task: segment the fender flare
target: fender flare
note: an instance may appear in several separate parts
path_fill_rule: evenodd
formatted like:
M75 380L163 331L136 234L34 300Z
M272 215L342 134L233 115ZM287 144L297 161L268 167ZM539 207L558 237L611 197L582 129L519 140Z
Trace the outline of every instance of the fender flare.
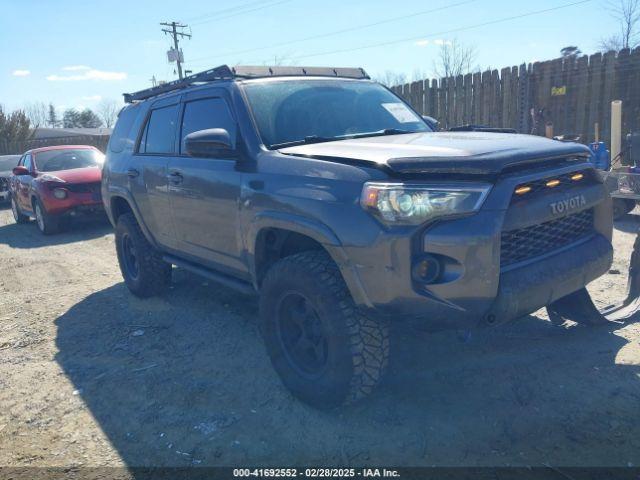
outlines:
M104 201L107 214L111 223L115 227L116 223L113 217L113 213L111 208L114 197L119 197L124 199L129 205L143 233L147 239L155 248L159 248L158 244L145 223L137 205L133 197L127 189L120 187L110 185L107 190L108 194L108 198Z
M372 305L365 291L356 269L354 268L337 235L325 224L310 218L299 215L275 211L262 211L257 214L249 224L246 232L247 246L247 261L254 285L258 290L255 262L255 254L257 238L260 231L267 228L277 228L301 234L313 239L323 246L340 270L350 292L356 304L371 307Z

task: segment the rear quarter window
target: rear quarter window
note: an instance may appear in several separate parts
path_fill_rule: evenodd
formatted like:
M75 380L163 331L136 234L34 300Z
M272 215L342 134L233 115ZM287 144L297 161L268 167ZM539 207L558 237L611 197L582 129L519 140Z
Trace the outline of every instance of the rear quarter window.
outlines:
M169 106L163 107L152 110L145 126L139 147L139 153L148 154L171 154L175 152L175 138L177 127L177 116L180 105L176 104Z
M131 106L124 108L120 113L110 139L108 147L108 150L115 153L121 153L127 146L132 147L135 143L135 135L133 135L131 130L140 110L140 105L131 105Z

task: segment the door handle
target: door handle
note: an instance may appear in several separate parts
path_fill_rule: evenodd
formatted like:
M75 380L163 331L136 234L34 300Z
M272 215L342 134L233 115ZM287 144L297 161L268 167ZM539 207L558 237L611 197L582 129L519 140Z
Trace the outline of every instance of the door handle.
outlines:
M183 179L183 176L181 172L177 171L173 171L168 175L170 182L174 184L178 184L182 183Z
M128 177L133 178L135 178L139 176L139 172L137 169L131 168L127 170L127 173Z

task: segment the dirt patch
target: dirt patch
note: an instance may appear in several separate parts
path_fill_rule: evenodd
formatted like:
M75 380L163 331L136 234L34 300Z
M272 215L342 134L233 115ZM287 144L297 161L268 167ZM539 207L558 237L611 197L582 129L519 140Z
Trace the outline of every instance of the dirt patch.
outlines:
M34 225L14 225L9 209L0 211L0 466L169 466L255 464L284 466L294 464L333 465L532 465L615 466L640 465L640 326L636 323L590 329L572 324L554 328L540 312L500 328L476 332L464 343L454 332L431 335L394 329L394 355L386 384L367 402L331 413L317 412L297 402L282 386L271 367L257 330L257 301L178 270L167 297L142 301L129 295L118 272L110 226L101 223L82 225L55 237L42 237ZM628 216L616 226L616 260L611 272L590 286L597 302L607 305L624 294L628 259L640 217Z

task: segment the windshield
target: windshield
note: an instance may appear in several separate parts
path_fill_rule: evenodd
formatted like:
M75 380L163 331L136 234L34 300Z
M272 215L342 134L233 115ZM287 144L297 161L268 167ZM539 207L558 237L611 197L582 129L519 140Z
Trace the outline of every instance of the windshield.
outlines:
M19 155L15 156L6 156L0 157L0 172L7 171L9 171L16 167L21 157Z
M91 149L66 149L62 150L51 150L37 153L35 158L38 172L49 172L97 166L102 166L104 160L104 156L101 152Z
M283 147L292 144L334 140L377 134L405 133L431 131L421 117L412 110L401 100L381 85L371 82L340 80L319 80L246 82L243 86L264 144L269 148Z

